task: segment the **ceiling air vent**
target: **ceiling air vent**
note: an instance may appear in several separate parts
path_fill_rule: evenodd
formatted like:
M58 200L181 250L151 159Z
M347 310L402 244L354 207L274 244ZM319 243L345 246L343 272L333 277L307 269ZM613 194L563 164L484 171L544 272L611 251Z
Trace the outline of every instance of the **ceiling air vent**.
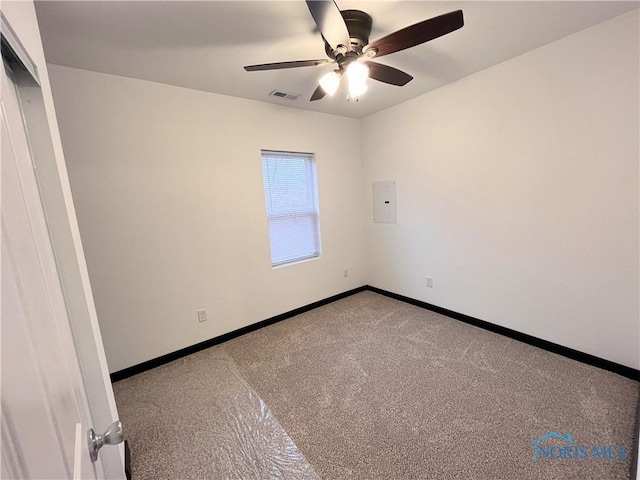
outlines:
M275 90L269 93L270 96L280 98L284 98L290 100L296 100L301 95L297 94L291 93Z

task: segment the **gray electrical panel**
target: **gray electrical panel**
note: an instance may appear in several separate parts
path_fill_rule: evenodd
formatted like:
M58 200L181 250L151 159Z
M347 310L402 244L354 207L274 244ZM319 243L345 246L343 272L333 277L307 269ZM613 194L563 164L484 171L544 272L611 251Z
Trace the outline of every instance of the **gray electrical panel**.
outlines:
M383 182L377 182L373 184L373 198L374 222L379 223L397 223L396 196L396 185L395 181L385 181Z

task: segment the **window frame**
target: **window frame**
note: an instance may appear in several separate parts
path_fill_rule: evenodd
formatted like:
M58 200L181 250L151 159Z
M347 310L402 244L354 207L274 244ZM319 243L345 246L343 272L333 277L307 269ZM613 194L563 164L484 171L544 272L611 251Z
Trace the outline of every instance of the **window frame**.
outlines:
M278 150L261 149L261 162L265 208L269 238L270 260L272 268L277 268L313 260L321 257L322 253L317 171L315 154L308 152L297 152ZM274 209L272 200L274 184L269 176L270 169L265 172L265 163L278 158L299 160L305 163L305 183L307 202L304 208ZM274 237L272 227L278 219L286 219L289 218L306 218L313 231L307 241L314 245L312 252L295 256L290 255L281 259L274 258ZM283 243L276 246L283 247Z

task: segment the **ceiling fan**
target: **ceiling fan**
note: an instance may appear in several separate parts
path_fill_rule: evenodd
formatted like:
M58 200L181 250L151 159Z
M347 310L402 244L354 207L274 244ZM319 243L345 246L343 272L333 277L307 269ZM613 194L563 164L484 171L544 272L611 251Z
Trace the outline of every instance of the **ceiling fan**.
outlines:
M336 69L324 75L320 80L319 85L311 96L310 101L322 99L327 94L332 96L338 88L342 77L346 76L348 81L349 99L357 100L367 89L366 79L370 77L375 80L397 86L403 86L413 79L411 75L390 66L371 61L373 59L422 44L461 28L464 24L462 10L456 10L412 25L369 43L369 36L372 26L372 17L366 13L358 10L340 10L334 0L306 0L307 5L325 43L325 52L330 59L303 60L252 65L243 67L247 71L259 71L312 66L337 65Z

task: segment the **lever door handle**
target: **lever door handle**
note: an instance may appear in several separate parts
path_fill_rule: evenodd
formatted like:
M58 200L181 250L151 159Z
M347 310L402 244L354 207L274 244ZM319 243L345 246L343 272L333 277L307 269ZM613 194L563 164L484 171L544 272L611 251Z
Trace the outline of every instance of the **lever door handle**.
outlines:
M96 434L93 428L89 429L87 433L87 437L90 456L92 462L96 462L98 457L98 453L101 447L106 444L109 445L115 445L124 441L124 432L122 424L120 420L117 420L109 426L105 432L102 435Z

